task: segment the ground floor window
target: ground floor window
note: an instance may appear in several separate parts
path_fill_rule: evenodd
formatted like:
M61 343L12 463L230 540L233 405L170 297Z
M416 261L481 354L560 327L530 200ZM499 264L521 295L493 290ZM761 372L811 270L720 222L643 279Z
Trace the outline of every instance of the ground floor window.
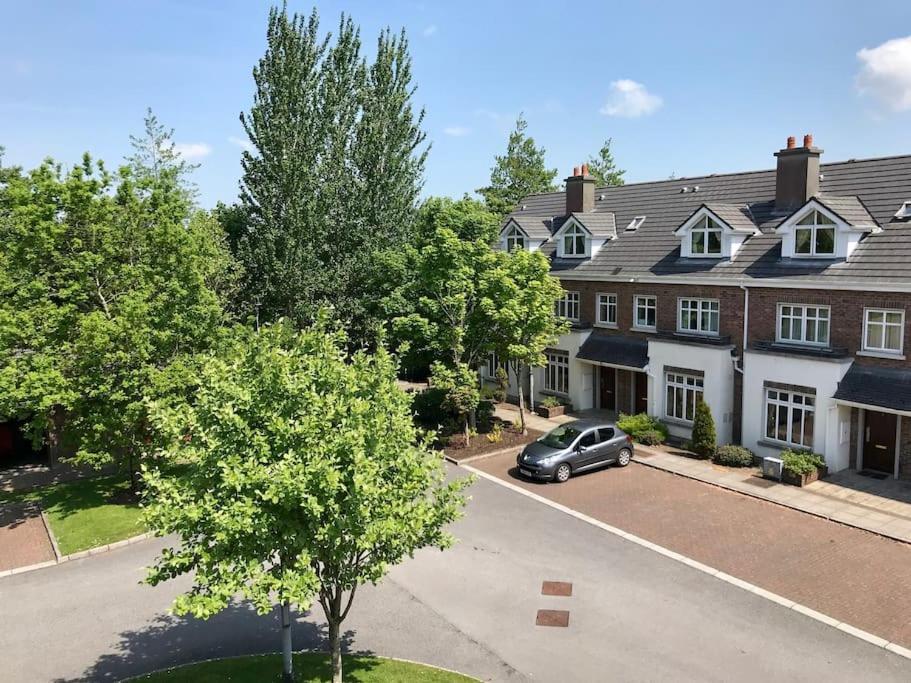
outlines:
M815 413L815 397L811 395L777 389L767 388L765 401L766 405L766 421L765 436L770 439L791 445L812 448L813 444Z
M545 390L568 395L569 377L568 366L569 364L567 352L555 351L546 351L547 364L545 368Z
M498 368L502 367L506 370L506 364L500 360L496 353L490 353L488 356L487 361L484 367L485 376L492 379L496 378L496 372Z
M686 421L693 421L695 413L695 407L697 400L702 399L704 386L704 378L700 376L670 372L666 373L666 417Z

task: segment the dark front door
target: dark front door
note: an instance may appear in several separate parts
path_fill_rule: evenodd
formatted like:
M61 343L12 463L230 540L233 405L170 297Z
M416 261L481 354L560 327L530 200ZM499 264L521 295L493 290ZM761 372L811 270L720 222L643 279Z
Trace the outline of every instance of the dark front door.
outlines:
M600 408L605 410L616 411L616 372L615 368L601 366L599 369L600 381Z
M643 372L634 372L635 384L635 413L648 413L648 398L647 375Z
M864 422L863 468L887 473L894 475L897 418L895 414L872 411L865 411Z

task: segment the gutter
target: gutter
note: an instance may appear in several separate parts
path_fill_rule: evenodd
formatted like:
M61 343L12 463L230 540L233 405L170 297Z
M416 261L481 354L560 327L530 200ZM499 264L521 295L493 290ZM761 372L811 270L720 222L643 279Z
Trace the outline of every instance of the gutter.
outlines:
M843 280L839 281L821 280L808 281L804 280L791 280L784 278L770 278L761 280L740 277L734 278L717 277L711 278L702 277L694 278L686 278L670 276L622 276L597 273L583 273L563 270L559 271L549 271L551 275L561 280L601 282L613 282L680 285L700 285L724 287L738 286L742 288L746 287L778 289L802 289L891 292L911 293L911 284L877 283Z

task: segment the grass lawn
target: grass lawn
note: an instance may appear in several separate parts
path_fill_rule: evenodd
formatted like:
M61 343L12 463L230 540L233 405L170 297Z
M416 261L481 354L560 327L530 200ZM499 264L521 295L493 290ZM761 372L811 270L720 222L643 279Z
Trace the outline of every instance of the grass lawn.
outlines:
M247 683L258 683L281 682L281 655L265 655L224 659L188 665L131 680L154 682L214 683L224 681ZM365 656L344 656L343 661L343 676L345 681L364 683L385 683L393 681L403 683L423 682L434 683L477 683L477 679L422 665L381 658ZM328 654L301 653L294 655L295 680L299 683L314 683L331 680L331 664Z
M140 509L137 503L125 502L128 498L129 483L118 477L99 477L54 485L20 493L0 493L0 502L29 500L38 501L45 512L59 547L61 554L66 555L128 538L143 533L145 529L140 522Z

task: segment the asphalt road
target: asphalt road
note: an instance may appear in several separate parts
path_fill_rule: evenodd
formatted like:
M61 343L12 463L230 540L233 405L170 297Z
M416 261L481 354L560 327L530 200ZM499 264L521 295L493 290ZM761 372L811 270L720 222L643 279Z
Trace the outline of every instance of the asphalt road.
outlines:
M426 551L394 570L382 585L363 589L346 624L349 649L430 662L490 680L579 681L671 680L680 681L907 681L911 676L909 661L659 555L485 480L474 484L469 514L452 529L462 541L448 552ZM166 607L187 581L153 588L138 584L161 541L150 541L52 568L0 580L0 681L114 680L173 664L206 658L276 650L279 643L276 616L261 617L241 604L206 622L168 617ZM295 632L295 647L321 646L326 636L319 613L300 617ZM569 610L568 628L534 626L538 609ZM544 579L573 582L572 597L541 596Z

